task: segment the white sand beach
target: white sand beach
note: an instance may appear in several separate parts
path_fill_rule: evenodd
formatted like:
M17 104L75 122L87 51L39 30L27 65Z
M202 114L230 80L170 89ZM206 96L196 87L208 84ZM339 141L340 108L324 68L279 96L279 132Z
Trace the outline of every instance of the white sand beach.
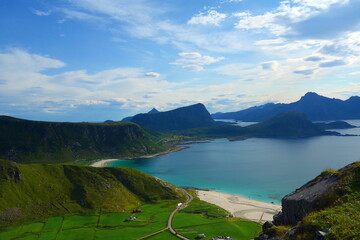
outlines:
M233 216L242 218L258 222L272 221L274 215L281 211L281 205L278 205L249 199L241 196L221 193L213 191L209 191L197 190L198 197L202 200L219 206L230 212Z
M90 166L95 167L106 167L108 163L113 161L120 160L118 159L103 159L105 160L100 160L95 162L90 165Z
M171 153L176 152L189 148L189 147L180 146L182 147L178 147L162 152L149 155L140 156L136 157L125 157L121 159L128 159L145 158L153 158L158 156L165 155ZM108 163L113 161L120 160L118 159L103 159L105 160L100 160L93 163L89 166L96 167L106 167Z

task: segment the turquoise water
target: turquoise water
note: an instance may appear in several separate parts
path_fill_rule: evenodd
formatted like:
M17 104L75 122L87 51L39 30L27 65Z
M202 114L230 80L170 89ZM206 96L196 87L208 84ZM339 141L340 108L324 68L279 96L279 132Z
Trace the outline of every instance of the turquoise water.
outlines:
M321 136L305 139L290 140L272 139L261 139L255 138L242 141L230 142L225 139L218 139L208 143L191 144L188 149L150 159L122 160L113 162L108 166L123 166L135 168L165 180L178 186L189 186L214 190L222 192L241 195L253 199L269 202L279 203L282 197L291 192L316 176L322 171L328 168L338 169L352 162L360 160L360 137ZM346 129L345 133L352 133ZM354 128L355 132L360 130Z

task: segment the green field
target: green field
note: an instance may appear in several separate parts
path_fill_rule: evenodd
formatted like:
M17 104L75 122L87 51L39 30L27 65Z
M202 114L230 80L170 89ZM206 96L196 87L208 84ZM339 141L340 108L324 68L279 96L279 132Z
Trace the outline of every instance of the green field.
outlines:
M245 240L252 239L257 236L261 229L261 226L257 223L244 220L237 218L229 217L229 213L215 205L204 202L195 197L191 204L181 212L175 215L173 223L173 229L180 234L190 239L196 239L197 235L203 233L207 237L204 239L209 239L220 236L228 236L236 240Z
M62 217L54 217L0 228L0 240L20 239L37 240L65 240L102 239L106 240L117 239L121 236L121 239L136 239L166 228L167 224L167 220L171 212L174 208L175 204L169 205L166 203L159 203L155 204L148 204L141 206L142 213L133 214L130 212L118 213L86 214L76 214L66 215ZM124 221L130 216L135 216L138 218L134 221Z
M71 214L60 217L53 217L4 227L0 227L0 240L6 240L24 239L29 240L85 240L89 239L102 240L137 239L166 228L168 219L170 214L174 209L176 204L173 202L164 202L153 204L146 204L141 206L141 213L132 214L131 212L87 214ZM203 202L195 198L191 204L174 217L173 226L176 231L191 239L195 239L198 233L206 233L206 239L218 236L229 236L237 240L245 240L252 239L260 230L259 224L234 218L228 217L228 213L222 209L214 205ZM178 239L167 230L147 239L154 240L167 240ZM131 216L136 216L136 220L132 221L124 221Z

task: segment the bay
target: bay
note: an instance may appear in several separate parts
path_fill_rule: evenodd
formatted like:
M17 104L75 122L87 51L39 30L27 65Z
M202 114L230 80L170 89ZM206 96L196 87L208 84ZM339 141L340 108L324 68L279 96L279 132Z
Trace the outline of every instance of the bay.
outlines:
M347 137L337 136L320 136L303 139L274 139L254 138L241 141L230 142L225 139L219 139L206 143L189 144L189 149L149 159L122 160L111 162L108 166L119 166L132 167L160 178L178 186L189 186L208 189L226 193L241 195L253 199L268 202L280 203L282 197L298 188L318 175L325 169L338 169L352 162L360 160L360 136ZM359 134L360 127L355 129L339 130L342 134ZM360 126L360 120L347 121L356 126Z

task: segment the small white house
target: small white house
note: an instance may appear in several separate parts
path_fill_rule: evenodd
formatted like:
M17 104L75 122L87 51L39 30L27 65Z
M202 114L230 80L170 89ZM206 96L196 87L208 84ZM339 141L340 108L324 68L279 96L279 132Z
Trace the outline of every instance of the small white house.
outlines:
M205 234L203 233L199 234L198 233L197 239L200 239L205 238Z
M177 207L181 207L183 204L184 203L179 203L178 202Z

